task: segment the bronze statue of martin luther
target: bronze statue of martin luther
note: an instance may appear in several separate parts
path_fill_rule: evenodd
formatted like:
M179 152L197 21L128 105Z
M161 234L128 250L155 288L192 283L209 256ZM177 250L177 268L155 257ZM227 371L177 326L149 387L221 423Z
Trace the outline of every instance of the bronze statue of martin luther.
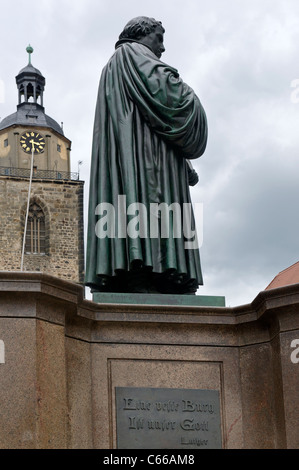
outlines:
M188 186L197 183L197 177L189 161L200 157L205 151L207 140L207 122L205 112L195 92L181 78L177 70L160 59L164 50L164 28L160 22L148 17L137 17L128 22L115 45L115 51L102 72L99 86L94 125L90 183L86 273L85 283L95 292L140 292L170 294L194 294L203 281L198 248L186 248L184 209L190 206L189 221L191 233L195 232L195 223Z

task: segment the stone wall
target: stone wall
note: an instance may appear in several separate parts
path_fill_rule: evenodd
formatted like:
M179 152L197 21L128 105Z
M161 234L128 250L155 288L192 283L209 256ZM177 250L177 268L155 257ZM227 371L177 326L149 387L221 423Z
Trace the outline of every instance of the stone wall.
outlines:
M127 304L85 301L82 286L47 275L35 273L0 273L0 337L2 354L0 359L0 387L1 409L0 448L27 448L112 449L117 447L116 387L217 390L220 398L222 447L229 449L299 449L299 405L298 401L299 379L299 283L259 293L251 304L231 308L133 303ZM163 432L158 430L159 438L163 447Z
M78 282L83 282L84 262L83 205L83 181L38 180L34 179L32 183L31 201L35 201L43 210L45 217L46 239L46 253L41 255L35 254L24 254L24 271L40 271L52 274L62 279ZM29 179L0 177L0 247L1 251L0 264L0 270L7 271L20 271L24 228L27 205Z

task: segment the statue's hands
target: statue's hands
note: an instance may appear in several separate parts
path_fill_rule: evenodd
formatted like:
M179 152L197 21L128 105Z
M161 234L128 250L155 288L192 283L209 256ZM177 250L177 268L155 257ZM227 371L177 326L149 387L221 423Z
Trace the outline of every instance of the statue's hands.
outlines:
M197 173L192 166L189 160L187 160L188 168L188 184L191 186L193 186L197 184L199 180L198 174Z
M197 174L194 169L193 171L188 173L188 182L190 186L193 186L197 184L199 180L198 174Z

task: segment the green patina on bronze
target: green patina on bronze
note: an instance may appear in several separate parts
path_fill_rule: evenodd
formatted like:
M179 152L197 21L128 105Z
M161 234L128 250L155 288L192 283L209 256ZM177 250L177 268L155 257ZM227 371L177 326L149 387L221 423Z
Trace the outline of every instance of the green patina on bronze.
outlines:
M154 305L180 306L203 307L225 307L225 296L184 295L164 294L163 295L155 293L118 293L98 292L93 294L93 301L103 304L107 303L108 304Z
M95 232L96 224L100 217L94 213L97 205L104 202L117 207L119 195L125 195L127 205L138 202L149 208L151 203L165 203L169 206L173 203L191 203L188 178L189 170L188 160L200 157L205 151L207 140L207 124L205 112L196 94L181 78L177 70L160 60L160 53L150 47L151 37L148 32L136 38L124 37L117 43L115 52L103 70L99 86L94 125L90 184L86 274L85 283L97 292L155 292L185 294L194 292L203 283L199 253L198 249L185 249L184 238L173 238L171 228L169 238L129 238L98 238ZM157 26L153 31L163 32L162 26ZM196 228L192 212L192 228ZM160 52L164 51L163 43Z
M31 64L31 54L32 54L34 50L30 44L29 44L26 49L27 52L29 56L29 62L27 63Z

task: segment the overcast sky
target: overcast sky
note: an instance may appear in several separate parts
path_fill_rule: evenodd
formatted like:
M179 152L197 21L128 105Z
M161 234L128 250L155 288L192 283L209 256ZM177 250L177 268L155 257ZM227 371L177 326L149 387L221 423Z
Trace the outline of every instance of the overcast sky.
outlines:
M96 97L101 70L114 51L114 45L125 24L133 17L143 15L161 20L166 30L164 43L166 48L162 60L177 68L181 76L197 93L206 111L209 125L209 138L206 153L193 164L200 176L200 182L192 191L193 203L203 203L203 243L201 249L201 259L205 285L198 290L199 295L224 295L228 306L250 303L271 281L280 271L298 261L299 219L298 215L299 183L299 0L159 0L33 0L29 2L13 0L1 5L0 119L16 111L17 95L15 76L28 62L26 48L29 43L33 46L32 64L42 72L46 79L44 103L46 113L59 122L63 122L65 135L72 141L72 170L77 172L79 159L83 161L80 170L80 178L85 180L85 206L87 210L92 134Z

